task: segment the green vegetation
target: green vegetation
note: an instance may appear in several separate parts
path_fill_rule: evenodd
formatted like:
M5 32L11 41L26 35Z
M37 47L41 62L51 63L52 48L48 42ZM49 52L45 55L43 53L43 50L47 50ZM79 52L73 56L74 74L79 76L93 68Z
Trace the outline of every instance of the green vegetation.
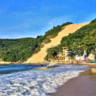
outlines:
M60 31L61 30L63 29L61 28L67 25L72 23L68 22L66 23L65 23L61 25L54 27L50 30L46 32L44 36L37 36L37 38L30 38L14 39L0 39L0 58L2 58L2 60L7 61L14 61L12 62L17 61L21 61L21 62L26 60L34 54L39 51L40 51L40 48L43 47L42 41L44 44L47 43L51 42L50 38L52 38L56 36Z
M30 38L16 39L0 39L0 58L1 58L5 61L24 61L25 60L33 54L35 49L41 45L38 45L42 42L42 38L40 37L36 38L38 39Z
M58 35L58 34L62 29L63 27L67 25L72 24L71 22L66 22L68 23L65 23L61 25L55 26L50 30L46 32L44 37L46 38L50 38L48 39L53 38Z
M0 39L0 58L1 58L5 61L24 61L26 60L31 56L37 52L40 51L41 47L43 47L43 43L44 44L51 42L51 40L49 39L53 38L58 35L58 34L62 29L65 26L69 24L73 24L69 22L65 23L64 24L53 27L52 29L46 32L44 36L37 36L37 38L30 38L14 39ZM96 53L96 19L92 21L91 20L90 24L87 25L81 28L74 33L70 34L62 39L61 44L55 47L48 49L48 53L46 57L47 60L52 57L56 56L59 53L57 52L61 52L62 48L62 47L66 47L71 51L69 55L70 56L72 56L70 57L77 55L75 54L82 55L84 50L87 50L88 53L93 52L95 55Z
M96 53L96 19L94 20L89 24L81 28L74 33L70 34L69 35L69 36L64 37L61 42L61 44L55 47L48 49L48 55L46 57L47 61L49 57L50 58L54 56L54 54L57 55L55 54L59 54L58 53L61 49L61 48L65 46L66 47L71 51L69 55L72 56L70 57L77 55L75 54L82 55L84 50L86 50L88 53L93 52L95 55Z

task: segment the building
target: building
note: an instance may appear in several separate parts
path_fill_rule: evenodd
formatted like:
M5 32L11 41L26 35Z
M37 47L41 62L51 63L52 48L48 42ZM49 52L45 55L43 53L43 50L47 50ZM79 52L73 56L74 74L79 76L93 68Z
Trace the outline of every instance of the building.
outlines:
M59 52L57 56L51 58L50 61L53 62L62 62L69 61L69 59L68 52L69 54L68 48L64 47L63 47L61 51L62 52Z

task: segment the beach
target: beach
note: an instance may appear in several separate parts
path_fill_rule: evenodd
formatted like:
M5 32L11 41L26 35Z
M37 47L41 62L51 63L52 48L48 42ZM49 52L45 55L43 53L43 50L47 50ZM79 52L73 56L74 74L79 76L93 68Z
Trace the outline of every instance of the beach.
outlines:
M64 85L60 87L56 93L55 92L53 96L96 96L96 67L91 67L90 69L86 70L86 71L81 73L79 76L79 77L74 78L65 83Z
M33 69L19 72L7 74L4 74L0 75L0 96L50 96L57 91L59 87L63 85L63 84L67 82L71 79L79 76L79 74L88 68L87 66L83 65L59 65L61 66L47 69Z

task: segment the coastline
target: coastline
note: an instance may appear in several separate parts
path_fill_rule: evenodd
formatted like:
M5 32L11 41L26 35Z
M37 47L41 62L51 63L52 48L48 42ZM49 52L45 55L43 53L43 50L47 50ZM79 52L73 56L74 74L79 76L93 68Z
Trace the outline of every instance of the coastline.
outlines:
M96 96L96 67L90 67L90 68L86 70L83 72L81 72L79 76L75 78L71 79L59 88L56 93L55 93L51 96Z
M37 65L41 65L50 64L52 62L42 62L34 63L30 63L18 62L10 62L12 61L8 62L4 61L0 61L0 64L28 64ZM77 65L86 65L96 67L96 63L77 63L79 64L75 63L63 63L65 62L60 63L58 62L59 63L55 63L59 65L60 64L64 65L62 64L66 65L70 64Z
M55 91L59 88L58 87L62 85L70 79L73 78L77 77L79 74L81 72L85 70L86 66L81 66L77 65L79 66L73 65L63 65L58 67L48 69L40 70L34 69L36 70L31 70L25 71L9 74L1 75L0 78L1 85L0 86L0 95L4 96L6 95L11 96L15 95L18 96L16 95L25 96L47 96L51 95L51 93L57 92Z
M84 70L86 71L80 73L78 77L73 77L75 78L70 79L66 82L59 88L56 89L59 89L55 92L57 93L52 93L48 95L57 96L66 96L64 95L69 96L96 96L96 91L95 93L96 88L96 65L94 64L90 64L90 65L88 70ZM40 67L38 68L33 68L36 69L48 69L48 67ZM75 65L89 65L89 64L72 64ZM89 78L95 78L94 80ZM66 65L70 65L68 64L63 64Z

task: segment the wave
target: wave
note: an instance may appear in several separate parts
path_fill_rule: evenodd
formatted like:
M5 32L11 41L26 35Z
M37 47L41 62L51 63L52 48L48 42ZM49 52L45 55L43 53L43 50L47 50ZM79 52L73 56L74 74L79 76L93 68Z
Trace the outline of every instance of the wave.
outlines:
M84 71L87 67L88 66L82 65L63 65L55 68L45 69L36 69L34 70L26 71L15 73L10 74L0 75L0 96L48 96L52 93L56 92L57 88L62 85L70 79L71 79L78 76L80 72Z

